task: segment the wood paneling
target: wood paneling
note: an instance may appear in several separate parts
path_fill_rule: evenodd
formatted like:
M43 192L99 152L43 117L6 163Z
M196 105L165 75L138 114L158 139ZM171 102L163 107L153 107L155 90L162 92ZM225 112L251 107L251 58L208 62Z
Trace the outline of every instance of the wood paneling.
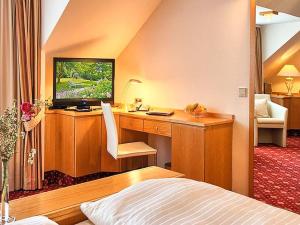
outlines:
M44 163L44 170L47 171L55 170L55 149L56 131L57 131L56 126L56 114L50 114L45 116L45 143L46 143L44 148L45 150L45 157L43 158L47 159Z
M212 184L222 187L226 189L231 190L232 186L232 125L220 125L210 127L205 130L205 181Z
M62 225L73 225L86 219L84 215L81 212L79 207L81 202L93 201L100 199L118 192L130 186L142 181L150 179L183 177L183 174L178 173L156 167L149 167L143 169L117 175L93 181L59 189L52 191L34 195L10 201L10 214L18 219L16 220L38 215L44 215Z
M74 132L74 117L63 115L61 115L56 117L56 129L57 137L56 135L57 140L55 141L56 145L55 160L55 164L56 170L57 170L64 173L69 175L75 177L75 154L74 147L75 149L74 142L75 135Z
M129 117L120 116L120 128L126 129L139 131L143 131L143 119L141 119Z
M108 153L107 148L107 133L104 119L102 118L102 135L101 140L102 138L101 151L101 171L108 172L119 172L120 170L120 160L117 160L115 159ZM119 115L114 115L118 132L119 142L120 140L119 121Z
M172 127L172 166L172 170L185 174L187 178L196 179L194 180L204 181L204 129L202 128L185 125L177 124L173 124Z
M75 163L76 169L76 177L78 177L90 174L96 173L101 171L101 165L100 167L101 157L101 116L90 116L88 117L79 117L75 119L75 139L76 165Z
M151 120L144 120L144 130L145 132L159 135L171 137L171 123L167 122L163 122Z

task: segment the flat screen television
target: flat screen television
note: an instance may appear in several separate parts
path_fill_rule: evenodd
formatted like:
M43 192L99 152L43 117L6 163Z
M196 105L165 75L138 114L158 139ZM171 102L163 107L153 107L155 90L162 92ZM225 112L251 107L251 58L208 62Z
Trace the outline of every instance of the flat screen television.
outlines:
M86 58L54 58L53 62L53 105L56 106L86 106L101 105L101 101L114 103L114 86L115 64L115 59Z

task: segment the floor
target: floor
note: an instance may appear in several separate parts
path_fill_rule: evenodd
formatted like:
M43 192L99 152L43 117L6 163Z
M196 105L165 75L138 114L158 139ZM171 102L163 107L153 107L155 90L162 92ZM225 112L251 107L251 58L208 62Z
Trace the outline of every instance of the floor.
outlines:
M294 212L300 214L300 137L288 137L286 149L272 144L261 144L255 148L254 161L254 197L259 200L278 207L286 209Z
M81 177L77 178L74 178L57 171L50 171L45 173L43 184L43 188L41 190L29 191L22 190L14 191L10 192L10 200L16 199L36 194L53 190L85 182L105 177L110 176L116 174L114 173L99 173Z

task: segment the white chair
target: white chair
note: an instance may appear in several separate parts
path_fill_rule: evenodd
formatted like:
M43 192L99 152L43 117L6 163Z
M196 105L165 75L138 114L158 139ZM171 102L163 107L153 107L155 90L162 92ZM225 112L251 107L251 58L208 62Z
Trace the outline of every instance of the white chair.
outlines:
M108 103L104 103L102 102L101 104L107 132L107 150L114 159L118 159L131 157L144 156L151 155L155 155L157 154L157 150L149 146L143 142L136 142L121 144L118 143L118 136L117 129L114 116L111 107L112 106Z
M266 99L267 103L267 108L270 118L263 118L255 117L254 122L254 145L256 146L260 143L273 143L286 148L287 128L287 123L288 109L282 106L271 101L270 95L266 94L255 94L255 100L262 99Z

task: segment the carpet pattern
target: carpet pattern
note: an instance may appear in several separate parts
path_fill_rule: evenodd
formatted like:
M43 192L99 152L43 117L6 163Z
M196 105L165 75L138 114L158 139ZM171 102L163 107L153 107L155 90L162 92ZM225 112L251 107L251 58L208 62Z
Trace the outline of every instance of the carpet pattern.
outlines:
M10 200L16 199L36 194L53 190L81 183L98 179L106 177L117 174L115 173L98 173L85 176L76 178L69 176L57 171L50 171L45 173L44 178L45 178L43 182L43 188L39 190L28 191L24 190L12 191L9 195Z
M271 205L289 210L294 212L300 214L300 137L289 137L287 141L287 147L285 148L270 144L261 144L255 148L254 161L254 197L259 200Z

